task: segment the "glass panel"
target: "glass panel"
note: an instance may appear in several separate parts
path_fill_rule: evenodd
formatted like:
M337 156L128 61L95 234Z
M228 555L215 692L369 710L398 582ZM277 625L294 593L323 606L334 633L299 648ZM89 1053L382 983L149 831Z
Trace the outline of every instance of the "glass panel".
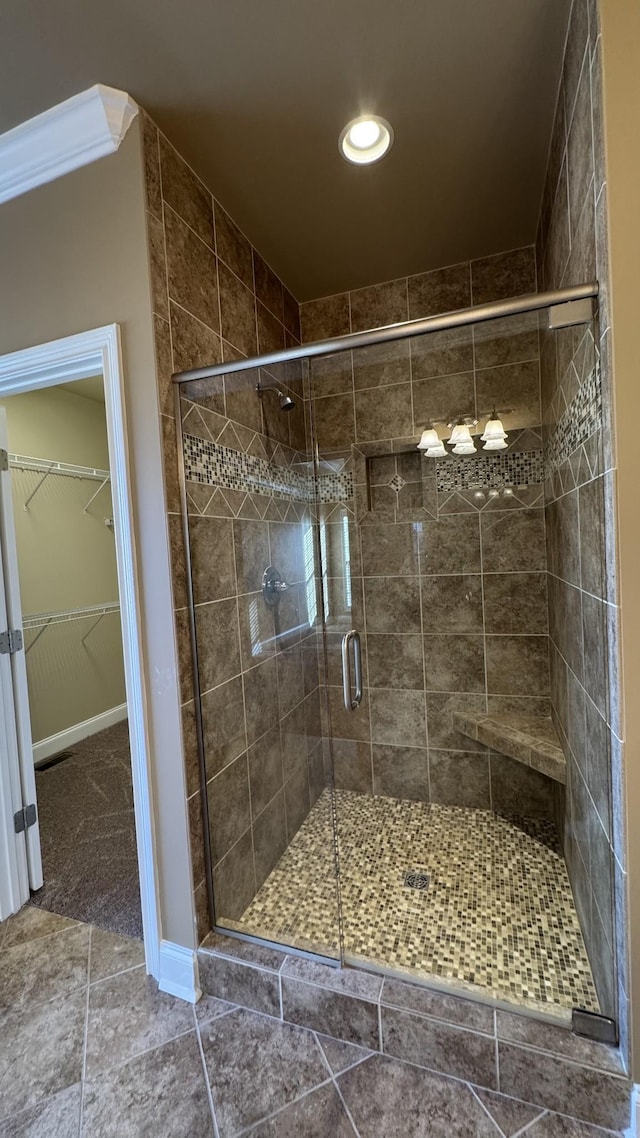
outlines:
M586 326L548 334L533 313L309 361L317 456L319 529L345 959L420 980L445 983L568 1019L573 1006L614 1014L614 997L610 775L602 436L593 329ZM358 708L345 709L341 639L352 627L360 632L365 692ZM472 438L471 452L430 457L416 447L424 429L448 440L455 424Z
M315 483L301 364L266 371L253 370L185 385L182 404L189 537L197 646L216 926L331 957L340 955L330 753L323 741L323 676L322 599L317 573ZM194 843L198 843L199 792L194 784L190 802ZM313 811L313 857L298 838Z
M596 989L601 1013L617 1019L614 886L617 863L612 849L613 785L620 772L612 770L612 732L617 721L616 669L609 666L616 653L616 616L612 510L611 449L603 414L597 322L551 332L541 330L541 369L547 480L545 484L547 551L549 574L550 674L553 718L567 757L567 797L564 852Z

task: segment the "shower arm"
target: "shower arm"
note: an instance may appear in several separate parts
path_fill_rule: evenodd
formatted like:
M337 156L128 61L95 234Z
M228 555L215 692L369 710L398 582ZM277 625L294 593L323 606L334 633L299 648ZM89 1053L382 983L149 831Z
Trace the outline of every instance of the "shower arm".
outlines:
M384 326L376 329L309 343L255 357L174 373L172 383L179 385L191 381L227 375L259 367L266 367L317 356L330 355L343 351L402 339L413 336L466 326L495 319L583 301L588 303L598 296L599 288L597 281L558 290L529 294L511 299L454 311L436 316ZM592 309L585 305L576 306L576 317L568 316L564 325L584 323L592 316Z

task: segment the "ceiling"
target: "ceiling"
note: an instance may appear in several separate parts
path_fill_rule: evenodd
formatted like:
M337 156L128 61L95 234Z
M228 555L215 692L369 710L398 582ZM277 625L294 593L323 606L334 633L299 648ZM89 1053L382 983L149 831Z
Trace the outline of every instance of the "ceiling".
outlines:
M105 401L103 376L100 374L57 385L53 390L60 390L98 402L104 405Z
M0 15L0 132L97 82L124 89L150 113L300 301L533 242L540 203L570 0L307 0L68 0L2 0ZM380 163L369 167L350 166L338 155L337 136L348 119L369 111L388 118L395 131L394 147Z

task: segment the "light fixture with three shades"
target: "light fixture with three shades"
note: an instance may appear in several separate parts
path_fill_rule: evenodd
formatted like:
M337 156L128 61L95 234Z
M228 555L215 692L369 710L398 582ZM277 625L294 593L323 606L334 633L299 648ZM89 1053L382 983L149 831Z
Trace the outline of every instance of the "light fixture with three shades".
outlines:
M451 434L447 442L454 454L463 456L477 453L476 443L471 433L471 428L477 425L477 421L469 417L461 417L449 423ZM484 451L499 451L508 448L507 436L502 423L494 409L480 438ZM429 458L445 457L448 452L433 425L428 425L422 432L418 447Z

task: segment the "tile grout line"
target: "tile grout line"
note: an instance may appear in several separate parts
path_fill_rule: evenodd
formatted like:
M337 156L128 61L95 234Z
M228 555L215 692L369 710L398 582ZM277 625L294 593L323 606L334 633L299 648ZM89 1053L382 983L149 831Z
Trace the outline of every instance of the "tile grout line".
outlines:
M191 1027L170 1036L170 1037L134 1053L124 1059L121 1059L95 1072L88 1080L89 1082L95 1079L100 1079L107 1074L113 1071L127 1066L138 1059L155 1051L157 1051L171 1043L184 1038L193 1032L195 1028ZM176 996L171 998L178 999Z
M248 1125L234 1132L229 1138L243 1138L250 1135L256 1127L262 1124L280 1116L287 1108L299 1103L310 1096L316 1091L330 1085L333 1081L330 1075L328 1078L317 1084L285 1103L280 1107L259 1119L255 1120Z
M196 1038L201 1062L203 1075L205 1082L214 1132L215 1138L220 1138L220 1134L210 1081L200 1032L200 1027L194 1007L193 1014ZM224 1017L215 1017L217 1019Z
M61 929L58 929L40 936L27 938L7 945L3 949L0 945L0 952L8 952L14 949L23 949L28 945L49 940L53 937L60 936L71 933L86 926L86 922L78 921L74 920L73 924ZM47 913L50 915L57 915L36 906L27 906L24 907L30 907L41 913ZM6 928L4 937L5 941L9 930ZM16 916L19 914L13 914L10 916Z
M499 1039L498 1022L498 1011L494 1008L493 1016L494 1024L495 1052L496 1074L496 1089L501 1093L500 1068Z
M342 1104L344 1110L350 1123L353 1128L356 1138L360 1138L360 1134L352 1114L346 1102L336 1076L332 1073L332 1082L336 1092Z
M546 1117L549 1112L545 1108L541 1113L527 1123L522 1127L516 1131L512 1138L520 1138L521 1135L526 1135L527 1132L530 1132L533 1126Z
M496 1128L501 1138L509 1138L491 1114L487 1106L482 1101L476 1092L475 1086L469 1082L467 1085L473 1096L482 1109Z
M126 973L138 970L146 966L143 961L136 965L131 965L130 967L121 969L119 971L111 973L94 981L89 980L89 987L96 987L109 981L116 977L124 975Z
M361 1138L354 1120L345 1100L337 1080L338 1075L342 1074L365 1061L362 1059L337 1073L333 1071L316 1032L314 1030L313 1034L321 1054L322 1059L329 1073L331 1082L341 1102L347 1117L353 1128L356 1138Z
M93 932L93 927L89 925L89 941L87 955L87 985L84 1024L82 1061L80 1083L81 1083L79 1116L78 1125L78 1136L82 1134L83 1125L84 1105L86 1076L89 1010L91 985L90 981L91 959L91 947Z

